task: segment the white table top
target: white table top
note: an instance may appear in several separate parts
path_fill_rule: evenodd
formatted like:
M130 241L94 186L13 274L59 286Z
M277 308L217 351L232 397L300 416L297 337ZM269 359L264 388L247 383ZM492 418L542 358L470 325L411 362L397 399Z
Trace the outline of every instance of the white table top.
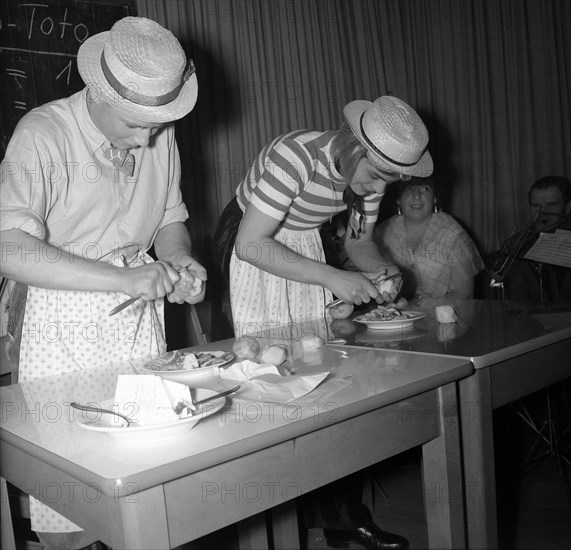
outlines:
M444 300L424 300L420 306L414 308L426 313L426 317L415 322L413 326L394 332L368 329L363 325L346 319L343 323L333 324L332 336L339 336L345 339L350 346L369 347L466 358L472 361L476 369L488 367L501 361L559 342L571 339L571 311L527 310L516 304L511 304L498 300L467 300L451 302ZM452 304L458 313L458 322L450 324L437 323L434 311L435 305Z
M319 429L328 425L407 398L469 375L473 372L473 366L465 359L393 352L384 350L347 348L325 346L315 351L295 353L294 365L298 374L330 370L330 376L320 387L297 402L286 405L243 401L238 397L231 399L224 410L199 422L196 427L179 438L151 447L126 447L105 434L86 431L77 425L78 412L68 406L70 402L99 402L113 397L118 373L129 374L135 372L132 365L116 366L51 377L0 388L2 408L1 439L87 483L95 483L103 493L115 496L139 491ZM232 339L207 345L209 349L231 349Z

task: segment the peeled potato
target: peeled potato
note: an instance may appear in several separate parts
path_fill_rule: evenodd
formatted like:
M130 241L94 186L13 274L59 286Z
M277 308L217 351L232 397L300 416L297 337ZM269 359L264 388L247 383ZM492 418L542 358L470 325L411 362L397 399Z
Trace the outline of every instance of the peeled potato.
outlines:
M336 306L329 309L330 316L334 319L345 319L351 315L354 310L354 305L345 303L344 302Z
M260 349L258 341L254 338L249 336L242 336L236 340L233 346L233 351L237 358L240 359L256 360L259 353Z
M262 363L266 363L277 366L281 365L285 361L287 357L287 350L284 346L280 345L270 345L265 348L259 357Z
M384 280L379 283L377 283L377 286L381 295L386 292L390 294L391 291L393 287L393 280Z
M200 279L196 276L191 290L191 296L193 297L198 295L202 292L204 281Z
M183 268L179 273L181 278L174 285L173 293L181 299L186 301L187 299L192 298L201 294L203 287L203 281L197 277L194 272L190 272Z
M394 286L394 279L386 280L387 275L383 274L373 273L363 273L364 276L368 278L371 282L378 290L381 296L385 292L390 294Z
M312 334L305 334L299 339L305 351L318 349L324 345L323 339L319 336Z
M455 310L453 306L446 305L444 306L435 306L435 312L436 318L439 323L452 323L456 322L458 318Z

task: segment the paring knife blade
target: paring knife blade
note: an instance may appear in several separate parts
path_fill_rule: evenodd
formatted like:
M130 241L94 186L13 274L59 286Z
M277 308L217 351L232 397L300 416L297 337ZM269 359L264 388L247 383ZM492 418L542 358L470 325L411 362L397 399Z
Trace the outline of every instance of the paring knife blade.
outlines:
M120 304L110 311L109 316L112 316L118 313L128 307L135 302L141 298L141 296L134 296L136 297L132 297L125 301Z

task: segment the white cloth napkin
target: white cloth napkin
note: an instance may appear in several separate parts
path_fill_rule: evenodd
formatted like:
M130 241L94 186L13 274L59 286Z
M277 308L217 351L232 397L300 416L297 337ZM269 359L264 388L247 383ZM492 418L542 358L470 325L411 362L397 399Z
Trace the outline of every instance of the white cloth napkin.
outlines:
M311 392L329 375L328 371L307 375L281 376L276 366L268 364L260 364L247 360L245 360L220 370L221 377L230 383L240 383L242 387L236 398L251 400L272 402L285 404L295 400Z

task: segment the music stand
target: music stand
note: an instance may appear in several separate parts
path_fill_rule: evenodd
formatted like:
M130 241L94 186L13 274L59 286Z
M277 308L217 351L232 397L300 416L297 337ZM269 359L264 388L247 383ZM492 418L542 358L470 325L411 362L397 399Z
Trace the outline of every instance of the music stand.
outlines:
M543 292L543 264L552 264L571 269L571 231L560 229L571 217L571 212L555 222L544 226L541 232L534 227L535 217L523 228L517 228L514 232L504 243L492 266L487 271L491 274L490 288L502 288L502 298L505 302L504 280L517 258L535 261L539 266L541 303L544 304L545 298ZM548 232L555 230L554 234Z
M521 468L527 468L525 472L530 472L546 458L551 457L555 459L557 464L559 475L563 482L564 488L570 503L571 503L571 487L565 466L571 466L571 449L565 435L571 429L571 425L562 430L558 426L552 410L551 393L550 386L545 389L546 395L546 401L547 417L540 426L535 421L527 408L520 399L516 404L516 414L535 432L536 437L525 459L519 466ZM540 444L544 444L548 447L542 452L537 452Z
M539 237L536 241L523 256L524 259L530 260L544 264L550 264L571 269L571 231L559 229L553 233L540 233Z
M536 434L536 438L522 466L531 465L530 470L540 463L544 458L551 456L556 459L560 476L563 481L565 490L571 503L571 488L565 465L571 466L571 449L565 438L570 426L561 431L555 420L552 408L551 389L546 387L546 399L547 417L540 426L534 421L529 411L520 399L516 412ZM543 286L543 273L545 263L571 269L571 231L559 230L554 233L541 233L534 245L522 256L526 260L532 261L538 265L541 305L545 305L545 298ZM542 442L548 446L544 453L534 454Z

